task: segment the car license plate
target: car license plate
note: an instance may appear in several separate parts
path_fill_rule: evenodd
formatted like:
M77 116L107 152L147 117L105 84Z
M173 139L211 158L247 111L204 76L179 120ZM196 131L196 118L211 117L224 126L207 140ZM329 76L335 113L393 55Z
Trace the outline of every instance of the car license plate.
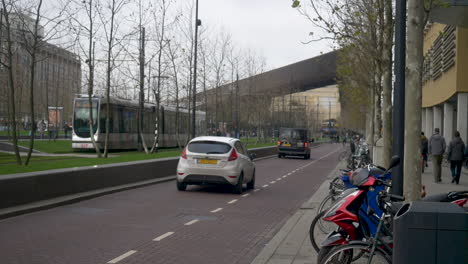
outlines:
M284 147L291 147L291 144L283 144Z
M206 159L199 159L197 160L198 164L217 164L218 160Z

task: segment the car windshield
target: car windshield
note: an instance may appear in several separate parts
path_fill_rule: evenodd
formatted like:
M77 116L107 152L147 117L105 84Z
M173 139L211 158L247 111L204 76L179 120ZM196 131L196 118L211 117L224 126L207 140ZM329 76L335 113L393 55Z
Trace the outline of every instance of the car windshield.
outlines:
M188 150L191 152L197 153L214 154L223 154L227 153L231 150L231 146L229 144L220 142L212 141L195 141L197 142L193 142L188 145Z
M90 118L90 105L88 99L82 99L80 100L76 100L75 103L73 128L76 134L80 137L90 137L89 116ZM96 133L97 129L98 102L97 100L92 100L92 106L93 112L92 110L93 120L93 133Z

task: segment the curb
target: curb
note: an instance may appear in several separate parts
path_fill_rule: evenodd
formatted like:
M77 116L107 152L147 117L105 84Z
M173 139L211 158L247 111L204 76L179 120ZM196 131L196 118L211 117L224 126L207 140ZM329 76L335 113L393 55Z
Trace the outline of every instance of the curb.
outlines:
M329 184L330 180L336 176L343 164L343 162L339 162L335 168L330 172L326 179L317 190L286 222L277 233L266 245L250 264L265 264L269 262L275 254L276 251L281 248L281 244L285 244L289 248L293 247L297 250L295 255L288 255L280 260L276 259L270 263L276 263L280 264L287 263L293 263L297 255L301 250L303 243L310 238L308 238L308 230L294 230L295 227L300 225L309 224L315 216L316 209L325 196L328 194ZM295 240L294 239L287 241L288 235L295 231L299 231L305 234L303 239ZM315 259L307 259L307 263L315 263ZM312 249L311 244L310 247Z
M169 176L167 177L144 181L112 187L100 189L92 191L63 196L52 199L45 200L27 204L8 208L0 210L0 219L3 219L20 215L34 212L42 210L49 209L60 206L74 203L85 200L94 198L105 195L127 190L143 187L159 183L175 180L177 176Z

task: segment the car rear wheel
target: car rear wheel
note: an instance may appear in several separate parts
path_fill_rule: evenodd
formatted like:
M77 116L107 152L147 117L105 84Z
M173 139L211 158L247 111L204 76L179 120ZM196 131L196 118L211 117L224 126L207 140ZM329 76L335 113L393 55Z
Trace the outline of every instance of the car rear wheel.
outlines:
M247 183L247 189L254 189L255 185L255 169L253 173L252 179L251 181Z
M240 176L236 185L234 186L233 191L236 194L242 194L243 190L243 171Z
M187 187L187 184L182 182L176 181L177 185L177 189L180 191L185 191Z
M282 158L282 154L278 153L278 158Z

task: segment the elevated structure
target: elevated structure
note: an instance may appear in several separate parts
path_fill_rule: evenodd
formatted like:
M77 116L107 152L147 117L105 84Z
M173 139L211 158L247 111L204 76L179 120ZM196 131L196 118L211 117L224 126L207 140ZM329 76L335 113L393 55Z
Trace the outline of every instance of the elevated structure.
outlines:
M322 55L305 60L285 66L262 73L239 81L239 90L240 96L269 93L278 96L293 93L305 91L312 89L326 86L336 84L337 51L333 51ZM236 83L229 83L218 88L224 92L235 87ZM209 91L214 93L215 89Z

